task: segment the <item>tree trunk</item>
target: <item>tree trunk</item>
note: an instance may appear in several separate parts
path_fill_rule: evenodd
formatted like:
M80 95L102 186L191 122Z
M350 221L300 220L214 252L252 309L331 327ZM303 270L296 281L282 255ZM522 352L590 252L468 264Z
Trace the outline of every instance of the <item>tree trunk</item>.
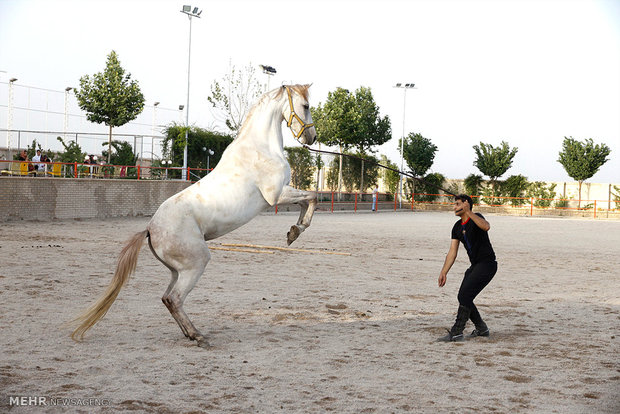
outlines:
M360 189L360 193L363 193L364 191L364 159L362 159L361 162L361 178Z
M338 201L342 200L341 199L341 192L342 176L342 172L343 156L341 155L339 155L340 159L339 160L339 166L338 185ZM339 146L340 153L342 154L342 146Z
M109 128L109 132L108 151L107 163L108 165L110 164L111 156L111 150L112 132L112 127L110 124Z

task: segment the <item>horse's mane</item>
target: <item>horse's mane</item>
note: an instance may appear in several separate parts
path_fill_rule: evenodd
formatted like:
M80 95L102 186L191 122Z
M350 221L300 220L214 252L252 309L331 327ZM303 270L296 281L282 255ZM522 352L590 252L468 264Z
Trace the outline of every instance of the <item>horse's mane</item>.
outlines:
M301 85L298 84L294 85L285 85L293 91L301 95L304 99L308 100L308 95L309 95L308 91L311 85ZM284 92L285 91L285 87L280 87L277 92L275 96L276 99L280 98Z

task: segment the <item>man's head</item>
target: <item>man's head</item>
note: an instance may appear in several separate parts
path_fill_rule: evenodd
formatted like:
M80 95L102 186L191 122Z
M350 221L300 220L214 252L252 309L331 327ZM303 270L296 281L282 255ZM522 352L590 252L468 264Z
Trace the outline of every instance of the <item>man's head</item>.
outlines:
M41 155L41 150L38 150L36 151L37 155Z
M455 215L460 216L464 214L463 205L465 203L469 204L469 210L472 210L473 206L473 201L471 197L465 194L461 194L456 196L455 195L454 201L455 199L454 207Z

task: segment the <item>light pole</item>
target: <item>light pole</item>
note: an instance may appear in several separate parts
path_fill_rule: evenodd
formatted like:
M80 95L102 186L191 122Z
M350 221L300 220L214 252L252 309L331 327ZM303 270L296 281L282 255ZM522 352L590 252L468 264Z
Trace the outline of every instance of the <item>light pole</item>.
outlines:
M268 92L270 89L269 85L270 83L270 77L276 74L277 73L276 69L270 66L266 65L259 65L259 66L262 70L264 74L268 75L267 78L267 88L265 92Z
M68 128L68 106L69 92L74 88L72 87L66 87L65 90L64 114L64 138L66 141L66 135Z
M403 89L403 131L402 135L400 148L401 162L400 171L402 172L404 167L403 146L405 138L405 131L406 109L406 93L408 89L415 89L415 83L408 83L404 84L402 83L398 83L393 87ZM399 176L399 208L402 208L402 203L403 181L403 177L402 173Z
M172 161L168 159L165 159L160 162L164 165L165 171L165 180L169 179L168 178L168 169L172 163Z
M8 103L7 126L7 141L8 159L11 159L11 141L10 136L12 127L13 113L13 86L15 81L17 81L17 78L10 78L8 88Z
M205 147L202 147L203 151L206 153L207 159L207 173L205 174L209 174L209 168L210 160L209 156L214 155L214 151Z
M156 112L157 108L160 103L159 101L155 101L153 105L153 114L152 125L151 146L151 166L153 163L153 157L155 130L156 116Z
M187 92L186 113L186 117L185 146L184 151L183 162L182 179L184 180L188 179L187 174L188 146L189 112L190 83L191 46L192 22L192 17L200 17L201 12L203 11L198 9L198 6L193 8L189 5L183 5L181 12L187 15L189 19L189 40L188 63Z

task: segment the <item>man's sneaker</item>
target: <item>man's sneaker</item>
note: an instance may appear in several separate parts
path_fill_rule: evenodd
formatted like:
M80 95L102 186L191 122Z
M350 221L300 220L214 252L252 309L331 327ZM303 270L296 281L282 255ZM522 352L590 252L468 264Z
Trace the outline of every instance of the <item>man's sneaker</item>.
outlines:
M437 339L438 342L460 342L464 340L464 336L461 332L461 334L453 335L450 330L447 330L448 334L444 336Z
M488 328L484 330L482 330L474 329L471 334L467 336L468 339L478 337L488 337L490 336L490 332Z

